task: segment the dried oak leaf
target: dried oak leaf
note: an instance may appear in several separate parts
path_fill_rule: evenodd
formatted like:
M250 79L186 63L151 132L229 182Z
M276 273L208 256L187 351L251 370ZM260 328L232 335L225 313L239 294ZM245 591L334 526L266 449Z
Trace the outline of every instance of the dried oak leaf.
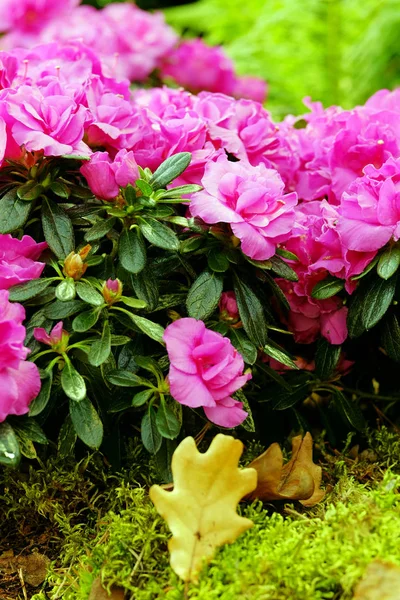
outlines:
M253 461L249 466L257 471L258 477L257 488L246 498L250 500L259 499L266 501L277 500L299 500L305 506L310 507L321 501L326 492L320 488L323 470L312 462L312 451L313 441L311 436L308 432L304 438L297 436L292 439L292 457L289 462L284 465L282 451L277 443L272 444L267 450Z
M96 577L93 582L90 592L88 600L124 600L125 595L123 589L116 586L112 586L109 593L103 586L100 577Z
M35 552L25 556L15 556L12 550L4 553L0 556L0 573L3 572L9 574L17 573L21 568L24 581L30 585L35 587L40 585L45 580L50 563L50 559L41 553Z
M394 564L378 560L374 560L367 568L364 576L356 588L353 600L399 600L400 596L400 568Z
M170 561L172 569L185 581L196 581L204 560L210 561L218 547L227 543L231 543L242 533L254 525L252 521L238 515L236 511L238 502L256 487L257 475L254 469L238 469L238 462L243 450L243 444L229 435L218 434L213 440L207 452L200 454L192 437L185 438L175 450L172 460L172 469L174 484L174 491L168 491L155 484L150 490L150 497L159 513L167 522L172 533L172 537L169 542Z

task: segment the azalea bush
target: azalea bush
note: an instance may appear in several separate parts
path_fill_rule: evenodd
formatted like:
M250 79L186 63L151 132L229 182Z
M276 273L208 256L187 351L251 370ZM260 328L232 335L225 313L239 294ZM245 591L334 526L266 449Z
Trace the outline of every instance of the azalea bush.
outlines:
M1 41L6 49L0 53L0 462L15 466L22 455L33 459L41 445L51 443L62 456L72 452L76 442L103 451L110 463L119 464L124 439L137 435L156 460L161 479L170 480L169 461L179 439L190 434L200 439L210 427L236 430L238 436L272 442L293 430L325 429L330 443L337 444L352 430L363 431L379 410L395 421L398 385L391 375L400 355L397 273L400 262L400 131L400 92L380 91L363 105L349 110L307 102L308 113L276 123L257 100L233 97L235 77L214 77L211 67L222 68L216 59L206 73L181 70L182 81L190 90L156 85L170 48L168 74L179 80L178 66L202 46L185 48L158 15L145 14L132 5L113 5L96 14L90 29L86 27L89 7L62 2L64 14L43 10L44 2L19 2L2 2L0 23L7 31ZM212 87L228 80L224 90ZM219 49L205 50L223 57Z

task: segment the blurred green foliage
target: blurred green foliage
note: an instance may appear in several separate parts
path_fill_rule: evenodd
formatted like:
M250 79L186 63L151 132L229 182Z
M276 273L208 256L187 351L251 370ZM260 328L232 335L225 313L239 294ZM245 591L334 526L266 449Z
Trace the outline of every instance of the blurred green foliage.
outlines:
M350 107L363 102L378 89L386 87L393 88L400 82L400 0L245 0L201 0L194 4L166 9L168 22L188 36L203 35L206 41L212 44L222 44L230 57L234 59L239 73L259 76L266 79L270 86L267 106L276 116L303 111L302 98L309 95L314 100L321 100L325 106L335 104Z

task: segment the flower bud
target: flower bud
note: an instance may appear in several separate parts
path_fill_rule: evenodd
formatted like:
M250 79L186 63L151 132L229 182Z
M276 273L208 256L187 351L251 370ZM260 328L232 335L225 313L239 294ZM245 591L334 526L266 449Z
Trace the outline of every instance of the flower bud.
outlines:
M239 313L235 294L232 290L227 292L223 292L219 301L220 319L227 322L232 323L237 323L239 320Z
M89 253L92 247L88 244L77 253L71 252L66 258L64 262L64 267L63 271L64 275L73 279L76 281L80 279L84 274L86 270L88 265L84 262Z
M102 289L103 298L108 305L111 305L119 301L122 295L123 286L122 282L118 279L113 279L109 278L108 280L104 282Z
M65 352L68 346L70 335L67 331L63 329L63 322L61 321L55 325L49 335L44 328L35 328L33 334L35 339L40 342L50 346L55 352L61 353Z

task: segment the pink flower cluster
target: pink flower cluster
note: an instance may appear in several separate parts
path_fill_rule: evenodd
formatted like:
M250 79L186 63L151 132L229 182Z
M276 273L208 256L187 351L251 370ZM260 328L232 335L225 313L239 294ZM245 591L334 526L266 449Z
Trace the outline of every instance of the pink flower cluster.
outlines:
M8 415L21 415L27 413L29 409L29 403L38 395L41 386L39 372L35 364L25 360L30 351L24 345L25 329L22 323L25 317L25 311L21 304L8 302L8 291L2 289L0 293L0 387L1 391L0 398L0 422L4 421Z

